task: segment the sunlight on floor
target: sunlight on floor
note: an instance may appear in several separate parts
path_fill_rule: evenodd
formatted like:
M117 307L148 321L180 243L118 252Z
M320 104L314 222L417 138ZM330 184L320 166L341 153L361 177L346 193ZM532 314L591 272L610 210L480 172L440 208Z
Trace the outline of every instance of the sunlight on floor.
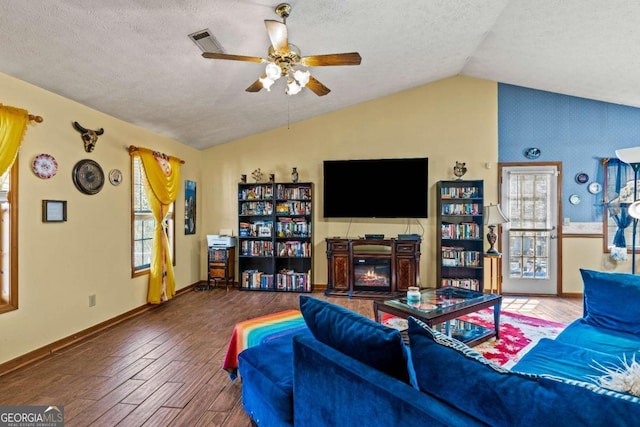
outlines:
M503 297L502 304L502 310L508 311L510 312L525 313L534 311L538 305L540 301L535 299L531 299L526 297Z

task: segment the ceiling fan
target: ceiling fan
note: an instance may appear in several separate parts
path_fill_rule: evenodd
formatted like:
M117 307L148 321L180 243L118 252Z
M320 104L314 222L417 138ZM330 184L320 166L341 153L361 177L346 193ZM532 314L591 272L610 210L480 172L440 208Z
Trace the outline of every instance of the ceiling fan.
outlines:
M291 14L291 6L286 3L281 3L275 9L276 14L282 18L283 22L272 20L264 20L271 43L268 52L267 58L219 53L205 52L201 56L211 59L220 59L263 63L267 63L265 73L245 90L249 92L258 92L263 88L269 91L275 81L284 76L287 80L286 94L291 95L298 94L305 86L320 97L329 93L330 89L313 77L308 70L295 69L296 66L310 67L321 66L358 65L362 62L358 52L318 55L302 57L299 48L288 41L288 33L285 19Z

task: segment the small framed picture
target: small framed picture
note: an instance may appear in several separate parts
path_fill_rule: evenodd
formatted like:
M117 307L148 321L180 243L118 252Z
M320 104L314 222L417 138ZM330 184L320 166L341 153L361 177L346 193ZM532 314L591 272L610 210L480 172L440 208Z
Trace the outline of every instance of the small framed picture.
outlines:
M42 222L63 222L67 221L67 201L53 200L42 200Z

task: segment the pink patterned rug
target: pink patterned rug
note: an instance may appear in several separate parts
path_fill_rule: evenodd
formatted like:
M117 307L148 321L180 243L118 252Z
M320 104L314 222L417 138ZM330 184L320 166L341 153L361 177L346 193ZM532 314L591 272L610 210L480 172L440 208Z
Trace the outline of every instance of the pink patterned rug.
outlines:
M493 338L472 348L493 362L506 368L510 368L531 348L542 338L554 338L567 326L562 323L548 321L519 314L502 311L500 317L500 340ZM462 319L484 326L493 328L493 309L487 309L467 315Z

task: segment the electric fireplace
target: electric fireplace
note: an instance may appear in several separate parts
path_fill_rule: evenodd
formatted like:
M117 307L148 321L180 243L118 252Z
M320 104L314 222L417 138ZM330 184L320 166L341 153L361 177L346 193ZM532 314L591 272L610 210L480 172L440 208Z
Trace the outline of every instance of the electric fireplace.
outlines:
M356 291L377 291L390 292L391 288L391 260L389 257L381 258L362 256L353 257L354 284L353 289Z

